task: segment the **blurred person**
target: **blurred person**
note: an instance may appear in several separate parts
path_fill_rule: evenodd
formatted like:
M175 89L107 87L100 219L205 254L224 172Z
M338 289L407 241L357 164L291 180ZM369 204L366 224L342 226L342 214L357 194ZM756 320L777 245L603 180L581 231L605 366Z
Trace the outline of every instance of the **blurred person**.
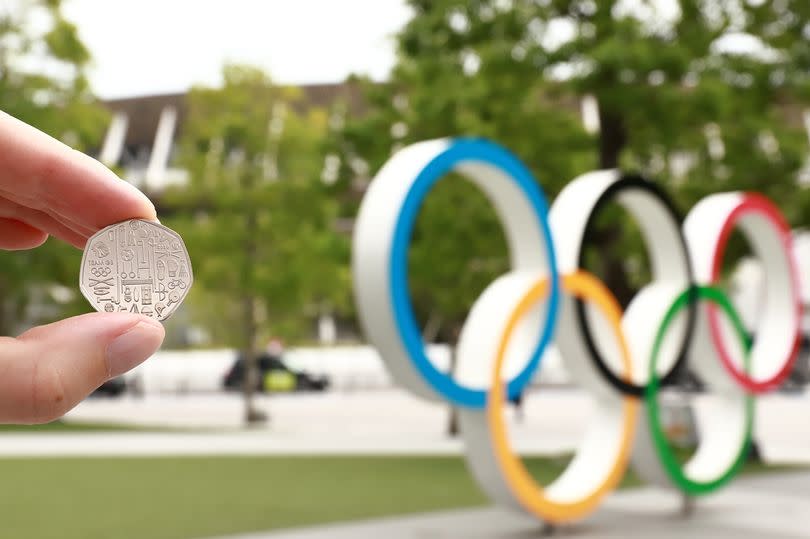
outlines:
M273 360L281 361L284 353L284 345L282 340L277 338L273 338L268 341L268 343L266 347L264 355Z
M283 362L284 348L283 342L279 338L274 338L269 340L263 352L257 357L261 379L260 383L262 391L270 391L283 392L296 390L298 385L296 373L292 372Z
M157 221L155 208L146 196L91 157L70 148L40 131L0 111L0 249L19 250L37 248L51 236L82 249L90 236L107 225L133 218ZM15 338L0 336L0 423L43 423L59 418L81 401L104 382L133 368L151 356L161 346L165 331L160 323L145 316L127 313L90 313L34 328Z

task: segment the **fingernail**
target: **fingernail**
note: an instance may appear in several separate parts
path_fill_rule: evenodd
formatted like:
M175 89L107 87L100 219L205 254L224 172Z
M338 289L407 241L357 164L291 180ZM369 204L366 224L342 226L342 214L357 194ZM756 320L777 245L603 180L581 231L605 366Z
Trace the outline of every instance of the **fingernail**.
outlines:
M110 376L114 377L130 370L144 361L154 354L161 345L164 333L161 325L155 321L141 321L111 342L107 347L106 356Z

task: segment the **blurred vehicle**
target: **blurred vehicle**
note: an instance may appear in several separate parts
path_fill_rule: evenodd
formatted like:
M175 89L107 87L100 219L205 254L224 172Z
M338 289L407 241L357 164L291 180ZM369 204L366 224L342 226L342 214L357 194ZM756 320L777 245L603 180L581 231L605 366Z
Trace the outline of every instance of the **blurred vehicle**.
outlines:
M305 372L294 370L287 366L280 357L280 351L271 345L266 353L261 354L257 359L258 375L255 390L262 392L322 391L328 388L330 382L326 376L316 376ZM229 370L222 382L226 390L239 390L243 387L246 371L244 358L240 355Z
M116 397L121 395L126 391L127 387L125 379L121 376L119 376L106 381L91 394L91 396L100 397Z

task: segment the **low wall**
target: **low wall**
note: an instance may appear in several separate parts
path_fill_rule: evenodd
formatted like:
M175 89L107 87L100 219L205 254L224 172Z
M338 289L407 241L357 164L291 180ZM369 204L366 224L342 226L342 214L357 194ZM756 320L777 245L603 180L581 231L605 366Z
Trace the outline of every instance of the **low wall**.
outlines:
M124 377L146 393L176 393L221 391L223 379L235 360L237 351L231 349L160 351ZM365 345L349 346L292 348L286 351L284 360L292 368L313 374L329 376L332 389L347 391L389 388L394 384L380 356L373 347ZM539 372L537 382L555 384L567 383L568 378L555 351L551 349L543 360L543 367ZM428 355L440 371L447 372L450 362L449 348L445 345L430 345L428 349Z

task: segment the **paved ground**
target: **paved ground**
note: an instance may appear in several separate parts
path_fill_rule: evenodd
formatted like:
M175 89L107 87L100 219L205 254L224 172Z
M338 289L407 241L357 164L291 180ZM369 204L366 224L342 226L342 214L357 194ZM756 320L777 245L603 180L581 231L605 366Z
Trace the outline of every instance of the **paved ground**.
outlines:
M679 539L684 537L722 539L806 539L810 534L810 474L804 473L773 475L739 480L716 496L698 501L691 516L685 517L680 514L681 501L674 494L656 489L640 489L614 494L592 518L580 524L555 530L552 536L582 539L624 539L630 537L649 539ZM486 508L454 511L270 533L234 536L228 539L386 539L525 539L543 536L545 531L538 522L524 515L498 508Z
M463 448L460 443L445 436L448 414L448 406L418 399L401 390L351 392L337 392L315 395L293 395L259 398L257 404L272 416L267 426L247 431L241 429L241 402L238 396L221 394L173 396L150 395L144 398L92 399L85 402L67 416L69 421L109 422L160 427L193 427L206 432L137 432L25 434L9 433L0 435L0 456L73 455L288 454L460 454ZM517 451L532 454L551 454L569 451L578 444L593 405L587 395L575 390L543 389L533 392L525 401L525 420L519 421L510 416L510 434ZM766 459L781 463L810 463L810 394L761 398L757 416L757 431Z

